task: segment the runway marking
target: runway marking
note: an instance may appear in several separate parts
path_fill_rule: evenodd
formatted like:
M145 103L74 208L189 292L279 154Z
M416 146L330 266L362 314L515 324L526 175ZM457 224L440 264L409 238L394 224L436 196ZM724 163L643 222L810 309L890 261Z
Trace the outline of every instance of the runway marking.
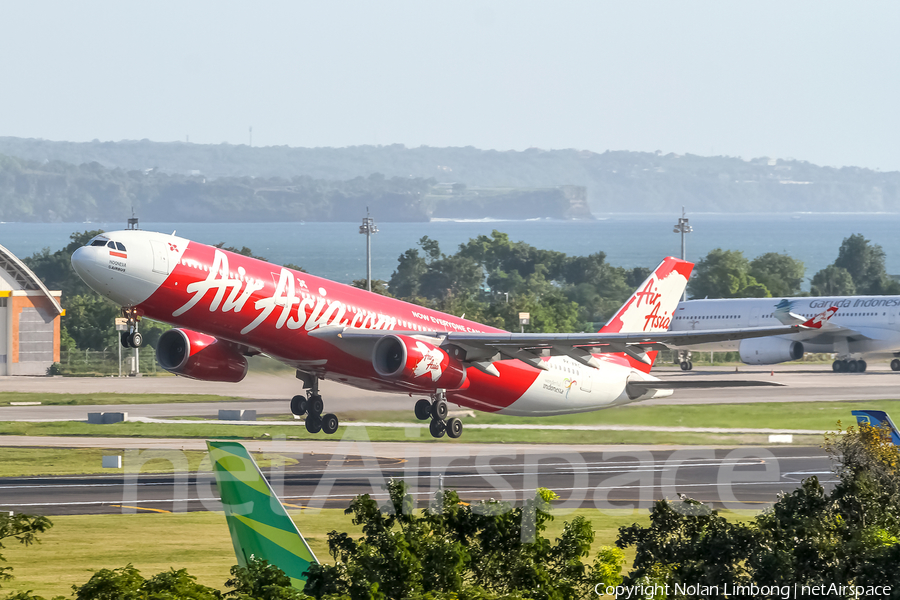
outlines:
M171 513L172 511L135 506L119 505L114 505L113 503L112 507L132 509L149 511L159 513Z

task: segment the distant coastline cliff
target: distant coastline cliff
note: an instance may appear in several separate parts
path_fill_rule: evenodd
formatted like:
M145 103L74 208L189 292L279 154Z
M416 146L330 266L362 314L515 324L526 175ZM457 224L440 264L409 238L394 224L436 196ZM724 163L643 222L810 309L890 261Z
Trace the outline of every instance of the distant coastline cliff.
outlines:
M423 221L432 218L585 219L611 212L676 212L684 205L694 212L900 212L900 174L853 167L831 168L790 159L716 157L619 151L599 153L574 150L495 151L472 148L407 148L401 145L334 148L250 147L243 145L137 141L77 143L0 136L0 221L74 221L120 219L130 215L133 206L144 219L160 221L355 221L367 205L380 220Z

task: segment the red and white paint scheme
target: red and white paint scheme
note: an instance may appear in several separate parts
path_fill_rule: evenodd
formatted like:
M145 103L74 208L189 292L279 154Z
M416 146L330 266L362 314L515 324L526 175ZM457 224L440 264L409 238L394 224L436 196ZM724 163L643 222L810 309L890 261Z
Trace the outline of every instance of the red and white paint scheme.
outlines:
M809 325L672 333L666 331L694 265L667 257L599 333L520 334L512 333L171 235L134 230L103 233L75 252L71 260L76 271L89 286L122 307L130 328L122 337L125 345L140 346L139 320L146 317L176 326L161 337L156 347L159 364L173 373L198 379L239 382L247 372L247 355L265 354L294 367L308 394L291 399L293 413L305 415L308 430L332 433L339 427L336 416L326 413L317 385L322 378L366 389L424 395L414 406L418 418L431 421L432 435L458 437L463 424L457 419L447 419L447 402L483 411L536 416L585 412L668 395L683 384L662 381L649 375L657 350L667 345L716 341L792 333Z

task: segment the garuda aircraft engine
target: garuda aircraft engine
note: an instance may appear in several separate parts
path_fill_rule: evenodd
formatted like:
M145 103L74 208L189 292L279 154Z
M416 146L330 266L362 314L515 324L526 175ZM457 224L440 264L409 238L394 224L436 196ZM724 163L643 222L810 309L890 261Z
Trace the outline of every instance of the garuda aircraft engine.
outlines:
M373 351L373 366L377 374L383 378L406 383L412 388L423 390L433 390L442 389L449 390L461 388L466 380L466 371L463 364L442 349L427 342L403 335L388 335L379 340L375 345Z
M774 364L801 359L804 354L804 348L801 342L781 338L767 337L741 340L739 347L740 359L746 364L754 364L761 365Z
M242 381L248 370L248 360L231 343L222 341L212 336L185 329L171 329L161 336L157 345L156 357L161 367L172 373L197 380L236 383Z

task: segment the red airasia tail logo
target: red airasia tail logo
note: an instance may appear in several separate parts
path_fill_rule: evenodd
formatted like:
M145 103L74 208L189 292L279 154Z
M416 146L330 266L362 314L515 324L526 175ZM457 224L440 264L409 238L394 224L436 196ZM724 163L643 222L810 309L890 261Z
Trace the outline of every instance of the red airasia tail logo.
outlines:
M655 286L656 280L652 278L647 281L643 289L635 293L636 301L634 306L637 308L644 304L648 306L653 305L651 312L644 316L644 325L643 330L647 331L648 328L667 330L669 327L671 319L666 313L659 315L660 307L660 300L662 296L657 290Z

